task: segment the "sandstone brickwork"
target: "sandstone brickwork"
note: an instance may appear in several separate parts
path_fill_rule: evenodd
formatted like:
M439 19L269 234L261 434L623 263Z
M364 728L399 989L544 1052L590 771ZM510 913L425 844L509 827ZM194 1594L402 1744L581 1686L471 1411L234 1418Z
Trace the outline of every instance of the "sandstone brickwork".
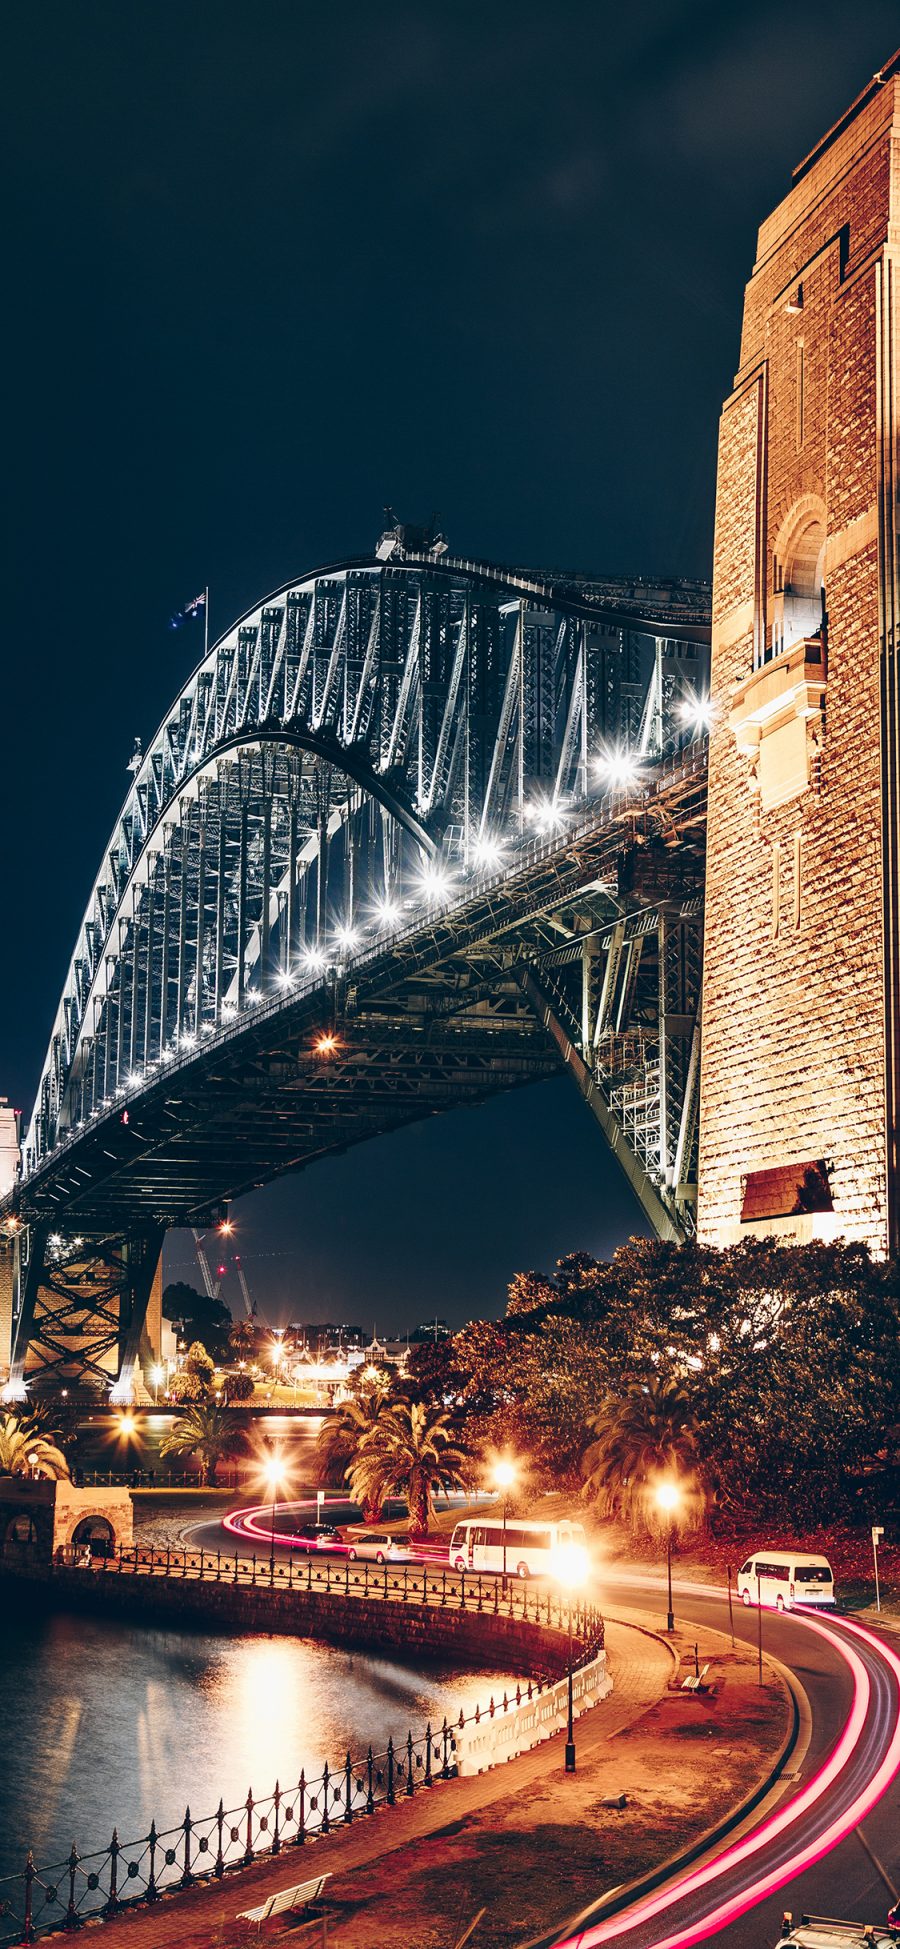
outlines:
M757 261L746 293L740 368L721 420L714 565L712 691L699 1184L699 1236L720 1245L740 1238L743 1190L749 1174L801 1161L826 1160L834 1209L753 1226L799 1239L840 1234L884 1253L898 1243L894 1110L898 1004L893 960L897 935L896 832L897 714L894 687L896 380L896 271L900 238L900 62L898 56L796 173L793 189L760 231ZM775 654L794 589L816 581L824 581L824 711L809 712L797 734L809 776L785 803L766 806L729 720L736 690ZM757 714L765 738L765 702Z

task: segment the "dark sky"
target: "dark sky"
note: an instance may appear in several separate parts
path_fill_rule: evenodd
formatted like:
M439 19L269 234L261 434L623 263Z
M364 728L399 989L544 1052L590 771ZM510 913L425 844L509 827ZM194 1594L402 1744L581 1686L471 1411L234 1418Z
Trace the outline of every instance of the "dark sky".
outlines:
M454 550L506 561L620 573L709 573L717 413L736 366L742 294L759 223L788 186L790 169L895 47L900 16L889 0L728 5L679 0L393 5L134 5L46 3L6 17L4 105L6 208L3 737L4 935L0 966L0 1091L29 1108L76 929L124 788L134 735L149 738L202 647L166 619L209 582L213 632L289 576L373 546L386 501L415 521L438 509ZM245 1265L262 1304L280 1312L402 1325L437 1311L455 1319L500 1309L511 1272L577 1246L605 1254L641 1220L587 1112L564 1080L370 1146L255 1196L240 1209Z

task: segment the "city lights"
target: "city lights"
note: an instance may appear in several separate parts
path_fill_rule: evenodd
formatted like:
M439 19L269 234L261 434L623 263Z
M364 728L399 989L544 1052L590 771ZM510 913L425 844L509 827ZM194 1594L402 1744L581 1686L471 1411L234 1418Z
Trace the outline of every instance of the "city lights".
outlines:
M313 1045L314 1051L317 1056L325 1058L335 1054L339 1046L339 1039L334 1031L323 1031L316 1038Z

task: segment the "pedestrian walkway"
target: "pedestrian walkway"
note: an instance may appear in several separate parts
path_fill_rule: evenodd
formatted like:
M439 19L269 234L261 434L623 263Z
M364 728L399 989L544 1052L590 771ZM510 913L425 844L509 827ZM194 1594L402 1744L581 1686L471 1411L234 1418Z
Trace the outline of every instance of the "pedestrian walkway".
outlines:
M322 1873L330 1873L329 1898L337 1891L339 1879L395 1850L423 1840L478 1813L513 1793L524 1794L562 1766L562 1742L559 1736L519 1758L474 1778L440 1783L429 1792L419 1790L413 1800L379 1812L299 1848L292 1847L222 1881L197 1886L151 1907L142 1906L99 1926L98 1949L196 1949L226 1949L245 1940L247 1926L236 1922L237 1911L254 1907L281 1888ZM648 1711L665 1692L674 1666L671 1652L661 1640L628 1622L607 1622L607 1647L614 1692L577 1723L580 1763L586 1768L612 1737Z

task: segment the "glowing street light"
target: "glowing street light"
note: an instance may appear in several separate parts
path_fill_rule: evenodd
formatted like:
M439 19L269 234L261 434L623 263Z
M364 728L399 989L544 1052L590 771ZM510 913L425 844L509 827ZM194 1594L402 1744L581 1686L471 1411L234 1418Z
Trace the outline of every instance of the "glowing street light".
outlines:
M675 1481L665 1479L658 1482L654 1490L654 1499L658 1508L667 1518L666 1538L667 1548L667 1632L671 1634L674 1630L673 1598L672 1587L672 1540L675 1521L675 1514L680 1505L682 1498L681 1490Z
M563 1543L555 1550L553 1562L553 1573L568 1595L568 1702L567 1735L565 1750L565 1771L572 1774L576 1769L576 1758L574 1732L573 1688L573 1601L585 1584L589 1573L589 1562L587 1553L583 1546L576 1543Z
M436 863L430 863L424 867L420 876L420 888L430 903L436 905L447 901L451 896L452 890L449 876L445 868Z
M358 946L360 939L360 934L358 929L349 924L342 924L335 929L335 937L340 946L349 952Z
M158 1407L159 1388L165 1377L165 1371L161 1366L157 1365L151 1369L151 1379L154 1389L154 1405Z
M339 1046L339 1039L334 1031L322 1031L316 1038L313 1045L314 1053L321 1058L328 1058L335 1054Z
M516 1468L512 1461L507 1458L499 1458L493 1468L493 1481L503 1495L502 1514L502 1587L505 1592L507 1586L507 1525L509 1493L516 1479Z
M127 1440L135 1431L136 1424L134 1415L129 1411L125 1410L118 1418L118 1431L120 1436Z
M317 947L310 947L304 951L302 958L305 966L312 972L322 971L327 964L327 956Z
M280 1455L272 1454L265 1464L264 1473L267 1484L271 1492L272 1510L270 1561L270 1584L274 1584L275 1552L275 1531L278 1489L286 1480L286 1469Z
M484 834L475 841L472 850L472 858L475 865L487 869L498 866L502 860L503 850L500 842Z
M397 903L386 896L384 899L376 903L374 911L377 924L384 928L396 926L402 918L401 910Z

